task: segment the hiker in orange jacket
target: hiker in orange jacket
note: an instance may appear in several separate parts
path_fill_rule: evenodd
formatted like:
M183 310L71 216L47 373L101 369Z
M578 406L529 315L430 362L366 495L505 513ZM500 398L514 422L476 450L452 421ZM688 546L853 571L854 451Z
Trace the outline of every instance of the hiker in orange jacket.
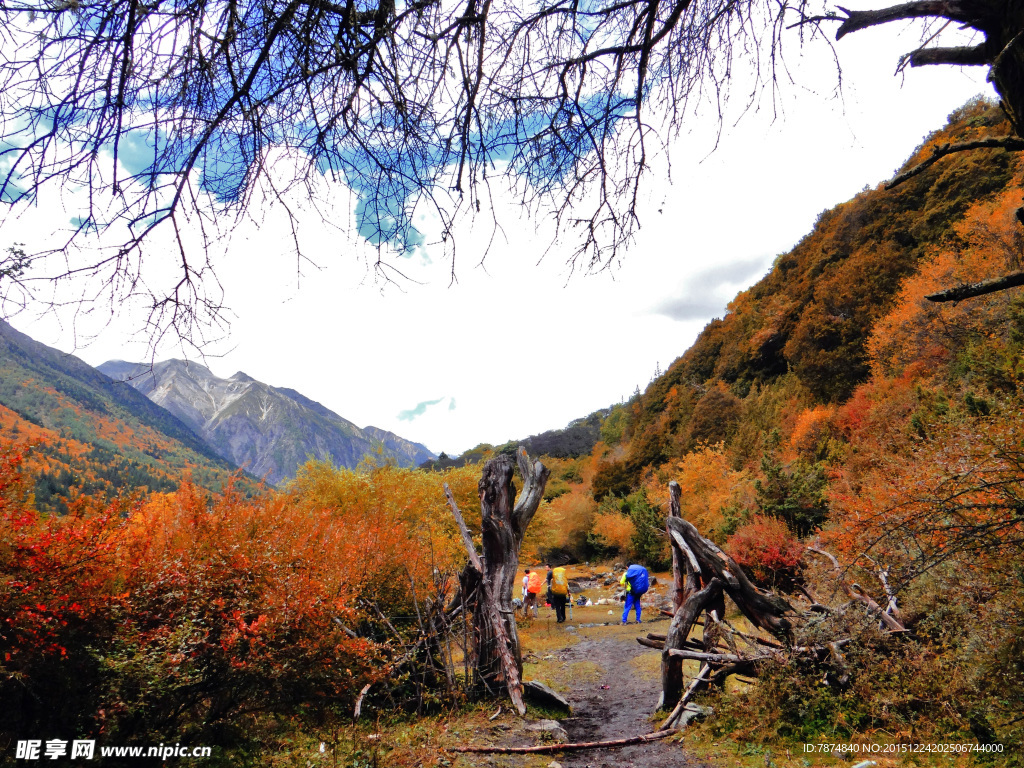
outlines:
M531 571L527 571L528 576L526 601L524 604L524 614L528 616L530 608L532 605L534 617L539 617L538 600L538 596L541 590L543 583L543 579L539 571L535 570Z

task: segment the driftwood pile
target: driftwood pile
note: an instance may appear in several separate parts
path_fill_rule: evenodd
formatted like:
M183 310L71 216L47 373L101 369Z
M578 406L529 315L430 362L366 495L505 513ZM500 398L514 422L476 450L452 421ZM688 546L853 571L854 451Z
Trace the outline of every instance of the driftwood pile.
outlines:
M830 656L841 669L843 665L842 647L850 642L848 637L814 645L799 645L794 642L795 630L815 616L832 611L804 590L809 606L798 610L783 597L756 587L735 561L680 516L680 486L674 480L670 485L670 510L666 525L672 548L674 585L672 621L666 635L651 634L638 640L641 644L662 650L662 694L658 709L674 708L661 727L661 731L677 725L694 693L710 685L720 685L731 675L756 676L759 666L770 660L781 661L803 655L822 660ZM845 582L839 563L833 555L810 547L809 552L830 559L838 582L852 601L860 603L877 616L882 627L889 632L903 632L895 598L889 590L885 571L878 572L889 602L885 609L862 590ZM773 636L770 640L739 631L725 620L725 595L731 599L751 624ZM686 687L682 667L684 660L700 661L700 670ZM696 624L703 624L703 642L698 642L688 637Z
M845 665L842 649L852 641L847 637L801 644L796 641L806 624L834 610L820 603L806 587L800 587L807 604L798 609L785 598L755 585L740 566L680 515L680 486L672 481L666 530L671 543L673 566L673 609L668 633L637 638L642 645L662 651L662 692L657 709L673 709L656 731L627 739L522 747L465 746L454 749L461 752L528 753L596 749L654 741L676 733L700 709L689 703L697 692L709 686L723 684L730 675L750 681L767 661L785 662L801 657L822 661L828 660L841 671ZM467 646L467 663L477 683L492 694L507 693L517 713L524 714L522 663L511 600L522 537L540 502L549 471L520 449L517 459L525 487L516 504L512 459L502 455L486 464L480 484L483 553L478 553L461 513L446 486L449 504L463 537L469 561L460 578L460 589L444 613L448 622L459 613L471 617L473 639ZM831 561L836 581L850 599L878 617L880 628L890 633L906 632L884 570L878 573L888 601L884 609L859 586L846 584L838 559L823 550L808 547L809 552ZM741 631L726 620L725 597L729 597L753 626L770 635L772 639ZM683 661L699 661L701 670L687 683L683 673ZM704 627L701 642L689 638L695 625Z

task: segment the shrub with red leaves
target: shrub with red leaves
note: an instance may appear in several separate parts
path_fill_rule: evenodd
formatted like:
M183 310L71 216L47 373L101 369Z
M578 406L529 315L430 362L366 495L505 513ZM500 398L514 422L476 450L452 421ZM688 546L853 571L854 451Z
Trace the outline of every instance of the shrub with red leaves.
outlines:
M801 559L804 548L791 533L784 522L776 518L755 515L750 522L742 526L727 540L725 548L738 564L742 566L753 580L762 586L786 589L799 580Z

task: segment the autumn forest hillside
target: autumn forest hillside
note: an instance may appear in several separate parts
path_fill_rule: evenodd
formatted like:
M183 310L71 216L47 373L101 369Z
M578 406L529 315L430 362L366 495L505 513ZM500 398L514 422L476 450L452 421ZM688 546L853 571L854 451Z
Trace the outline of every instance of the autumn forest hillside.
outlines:
M0 439L29 447L26 462L33 469L33 497L38 508L62 513L68 511L68 502L78 496L106 498L137 490L152 492L175 490L187 478L212 489L223 489L238 469L221 458L181 421L127 385L112 380L75 357L43 345L0 320ZM253 477L242 482L255 486Z

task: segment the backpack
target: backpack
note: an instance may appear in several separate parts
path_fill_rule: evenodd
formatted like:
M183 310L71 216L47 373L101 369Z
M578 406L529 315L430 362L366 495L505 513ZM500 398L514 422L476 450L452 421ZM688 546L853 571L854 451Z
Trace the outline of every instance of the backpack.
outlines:
M534 570L529 574L528 593L537 594L541 591L542 583L543 579L539 571Z
M649 588L649 578L647 570L642 566L634 564L627 569L625 576L630 585L632 594L638 597L646 593Z
M553 568L552 575L552 583L551 590L554 595L569 595L568 586L566 577L565 568L561 567Z

